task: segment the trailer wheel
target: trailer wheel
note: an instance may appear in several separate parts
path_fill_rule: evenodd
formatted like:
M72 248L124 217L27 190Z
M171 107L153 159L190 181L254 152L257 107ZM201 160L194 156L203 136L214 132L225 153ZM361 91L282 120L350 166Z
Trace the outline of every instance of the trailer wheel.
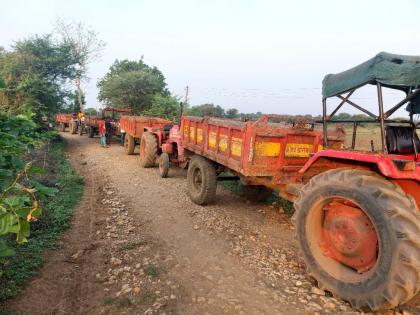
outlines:
M170 165L169 156L167 153L163 152L160 157L159 160L159 172L161 177L163 178L167 178L168 176L169 169Z
M191 160L188 167L187 176L188 194L191 200L195 203L200 205L204 205L210 203L215 199L217 184L217 177L215 168L213 164L208 160L200 156L194 156Z
M60 123L60 130L59 128L60 132L64 132L65 130L65 124L61 122Z
M124 139L124 146L125 152L127 155L131 155L134 153L135 145L135 141L134 137L128 134L127 133Z
M94 128L90 126L89 126L87 131L88 135L89 138L93 138L95 133L94 130Z
M157 139L154 135L149 132L144 132L141 139L140 148L140 163L142 167L147 168L155 166L158 153L158 144Z
M77 132L77 123L74 121L70 121L69 126L71 135L72 134L76 134Z
M273 191L270 189L262 185L243 185L241 195L247 199L253 202L260 202L265 200L272 195Z
M400 187L373 172L354 169L336 169L315 176L304 187L295 203L296 211L294 217L297 236L304 259L311 275L318 280L319 286L350 302L354 308L362 310L366 309L379 310L397 306L409 300L420 291L420 213L417 205L411 197L405 194Z

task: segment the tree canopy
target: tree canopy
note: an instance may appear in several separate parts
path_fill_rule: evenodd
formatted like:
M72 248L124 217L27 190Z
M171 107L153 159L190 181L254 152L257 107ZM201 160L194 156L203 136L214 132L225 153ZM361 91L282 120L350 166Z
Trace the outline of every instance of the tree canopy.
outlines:
M193 106L189 109L187 111L188 114L194 116L200 116L221 117L225 117L225 110L220 106L209 103L207 104L197 105Z
M55 40L52 35L36 36L16 42L10 51L0 50L0 112L11 114L34 113L37 118L47 115L51 115L59 111L68 106L71 96L71 92L68 87L68 83L76 78L78 61L76 57L72 52L72 47L71 43L65 43Z
M180 106L179 101L176 97L163 95L158 94L153 97L149 108L142 113L148 115L156 116L174 121L179 116L180 110Z
M149 66L141 60L136 61L122 60L123 61L116 60L110 68L109 72L99 81L97 85L99 89L98 99L109 106L116 107L130 107L136 112L142 112L150 108L153 100L156 95L160 95L166 97L170 95L164 76L158 68Z

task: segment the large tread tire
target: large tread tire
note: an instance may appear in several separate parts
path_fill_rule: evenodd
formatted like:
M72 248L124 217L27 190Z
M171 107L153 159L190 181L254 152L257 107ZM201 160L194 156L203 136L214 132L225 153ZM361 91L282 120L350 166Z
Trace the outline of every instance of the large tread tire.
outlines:
M157 139L154 135L149 132L144 132L141 139L140 148L140 165L144 168L148 168L156 166L156 162L158 154L158 143Z
M77 123L74 121L70 121L69 125L70 133L72 134L76 134L77 132Z
M89 138L93 138L95 134L95 131L93 127L89 126L87 131L88 135Z
M163 152L160 157L159 160L159 172L161 177L163 178L167 178L168 176L169 171L170 163L169 155L167 153Z
M400 305L408 301L416 295L420 290L420 215L418 207L413 198L405 193L398 185L370 171L354 169L342 169L329 170L312 178L303 188L295 202L295 214L293 218L296 225L296 231L303 257L311 275L317 280L320 287L349 302L356 309L382 310ZM307 238L306 230L307 218L312 209L313 205L323 198L331 197L338 194L345 195L358 204L368 216L374 225L378 235L380 255L378 256L374 272L364 281L355 283L345 282L332 277L328 271L321 268L310 249L309 242L315 242Z
M60 132L64 132L65 130L65 124L61 122L60 125L60 129L59 127Z
M126 134L124 140L124 148L125 152L127 155L131 155L134 154L135 146L135 141L134 137L128 134Z
M190 162L187 173L187 178L188 194L191 200L195 203L199 205L205 205L210 203L214 201L216 195L217 183L217 176L215 167L213 163L207 159L203 157L199 156L193 156ZM198 175L200 178L201 182L199 185L196 181Z
M262 185L243 185L242 187L241 196L242 196L248 200L254 202L261 202L265 200L272 195L273 192L272 189L266 187Z

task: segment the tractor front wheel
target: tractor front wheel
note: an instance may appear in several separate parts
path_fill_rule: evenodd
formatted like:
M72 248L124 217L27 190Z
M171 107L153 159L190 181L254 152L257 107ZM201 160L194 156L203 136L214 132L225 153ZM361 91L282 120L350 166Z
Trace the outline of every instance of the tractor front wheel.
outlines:
M188 167L187 176L188 194L191 200L195 203L199 205L204 205L210 203L215 199L217 184L217 177L215 168L212 162L200 156L194 156L191 160Z
M89 138L93 138L95 133L95 131L93 127L89 126L87 132L88 132L88 136Z
M158 153L158 144L157 139L154 135L149 132L144 132L141 139L140 148L140 163L142 167L147 168L155 166Z
M373 172L355 169L335 169L320 174L312 178L303 188L295 202L295 220L297 237L303 257L311 275L316 278L321 289L327 290L347 301L355 308L361 310L367 309L378 310L394 307L408 301L420 291L420 243L418 239L420 232L420 215L418 207L414 200L397 185Z
M131 155L134 153L135 145L135 141L134 137L128 134L126 134L124 140L124 146L125 152L127 155Z
M159 159L159 172L161 177L163 178L167 178L168 176L169 169L170 165L170 161L169 156L166 152L162 153Z
M77 122L75 121L70 121L69 125L70 133L72 134L76 134L77 132Z

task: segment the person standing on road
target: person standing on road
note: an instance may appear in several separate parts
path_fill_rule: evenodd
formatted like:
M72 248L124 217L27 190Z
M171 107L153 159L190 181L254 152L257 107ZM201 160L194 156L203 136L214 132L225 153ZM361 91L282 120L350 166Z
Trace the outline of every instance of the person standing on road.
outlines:
M120 134L121 132L120 139L120 145L123 146L124 146L125 138L125 131L121 126L120 128Z
M106 140L106 130L105 123L102 123L100 126L100 143L102 147L107 147Z
M110 145L110 142L112 134L112 125L109 117L106 117L105 120L106 137L106 144L109 145Z

